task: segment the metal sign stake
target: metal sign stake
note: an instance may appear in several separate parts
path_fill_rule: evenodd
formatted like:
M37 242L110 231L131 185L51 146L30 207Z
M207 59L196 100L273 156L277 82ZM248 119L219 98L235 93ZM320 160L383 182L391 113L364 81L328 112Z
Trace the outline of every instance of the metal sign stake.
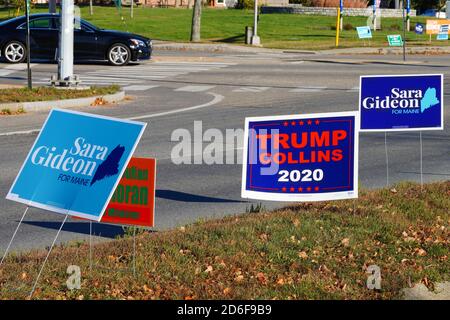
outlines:
M422 135L422 131L420 131L420 177L421 189L423 192L423 144Z
M52 244L44 261L39 272L35 282L29 296L29 299L31 299L35 290L42 272L48 259L53 248L62 229L68 217L68 215L66 215L54 239Z
M385 132L385 148L386 166L386 187L389 187L389 159L388 155L387 138L387 132Z
M92 271L92 221L90 221L90 226L89 243L89 269L91 273Z
M30 0L27 0L26 3L26 41L27 69L27 83L28 89L32 90L32 73L30 63L31 55L30 44L31 46L30 37L30 25L29 21L30 21L29 17L30 13Z
M30 207L26 207L26 208L19 222L19 223L16 228L10 241L2 258L0 262L0 266L1 266L9 251L11 245L17 233L22 222L26 215L29 208Z
M134 225L133 230L133 276L136 277L136 228Z

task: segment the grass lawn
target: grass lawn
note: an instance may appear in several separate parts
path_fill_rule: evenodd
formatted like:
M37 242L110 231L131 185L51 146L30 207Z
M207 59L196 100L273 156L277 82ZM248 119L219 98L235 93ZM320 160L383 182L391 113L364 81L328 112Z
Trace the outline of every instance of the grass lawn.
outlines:
M409 183L400 184L389 190L363 191L358 200L298 204L273 212L260 211L216 220L199 222L176 230L152 233L142 232L137 238L137 275L122 270L131 267L133 241L129 236L93 246L94 268L89 272L89 246L83 242L56 247L50 257L35 294L35 299L274 299L390 299L401 298L401 289L422 281L430 290L438 282L450 280L450 214L450 181L425 185L423 192L420 185ZM46 251L35 251L28 253L17 253L9 256L0 271L0 299L19 299L27 296L45 256ZM69 291L65 284L68 277L66 270L69 265L80 265L82 276L80 290ZM381 271L381 290L369 290L366 286L369 265L378 265Z
M47 101L65 99L70 99L88 97L92 96L112 94L117 92L120 88L119 86L115 85L100 87L92 87L89 89L84 90L64 89L64 90L51 87L37 87L30 90L26 87L22 88L18 88L0 89L0 103L28 102L39 101Z
M169 8L150 8L140 7L134 9L134 19L130 19L129 8L122 8L121 15L115 7L95 7L93 16L89 16L89 8L84 6L81 10L82 17L101 27L138 33L154 39L183 42L189 41L192 10ZM335 17L315 16L307 16L291 14L265 14L260 16L259 33L264 47L290 49L325 49L334 48L335 40ZM253 12L248 10L224 9L217 9L205 8L202 15L202 38L204 42L222 42L244 44L244 28L253 24ZM357 38L355 27L367 25L367 17L344 17L344 25L350 23L354 30L342 31L341 47L383 46L387 46L387 34L400 34L402 23L401 18L382 18L382 31L375 32L373 40L364 42ZM430 44L428 35L418 36L413 32L409 32L407 36L410 45L448 45L448 41L439 41L433 40ZM417 22L425 23L426 18L412 18L411 26ZM8 16L8 11L3 9L0 12L0 19ZM35 9L31 13L47 11L44 9Z

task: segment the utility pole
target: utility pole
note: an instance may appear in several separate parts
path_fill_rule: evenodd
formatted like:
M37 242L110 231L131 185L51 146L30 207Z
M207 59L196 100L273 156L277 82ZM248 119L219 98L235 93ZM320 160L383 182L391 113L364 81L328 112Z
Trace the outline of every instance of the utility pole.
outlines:
M338 47L339 45L339 39L340 33L341 27L340 29L341 19L341 9L340 5L337 9L337 13L336 30L336 37L335 46Z
M410 4L410 0L405 0L407 1L406 4L406 23L407 23L406 27L407 31L410 31L410 9L411 11Z
M61 7L62 8L60 17L61 21L60 26L60 37L58 55L58 71L57 80L53 75L51 81L52 85L66 86L77 85L79 82L78 77L74 77L73 72L73 64L74 56L73 52L74 38L74 0L62 0Z
M404 1L402 1L402 8L403 26L403 61L406 61L406 25L405 10Z
M32 76L30 64L31 55L30 42L30 27L29 23L30 5L30 1L32 0L26 0L26 53L27 59L26 57L27 63L27 81L28 89L32 90Z
M258 25L258 0L255 0L254 5L254 26L252 40L252 45L255 46L260 46L260 38L257 33Z
M201 39L200 31L201 27L201 14L202 0L194 0L193 16L192 20L191 33L191 41L194 42L199 42Z
M377 30L377 23L376 8L377 0L373 0L373 29L374 31Z

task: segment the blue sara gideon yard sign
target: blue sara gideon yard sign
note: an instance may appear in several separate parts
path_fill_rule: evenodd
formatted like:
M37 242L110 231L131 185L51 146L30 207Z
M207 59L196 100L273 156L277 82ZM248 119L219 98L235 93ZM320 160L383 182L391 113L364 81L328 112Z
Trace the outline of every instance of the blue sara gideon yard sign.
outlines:
M50 113L42 129L28 155L6 198L23 204L73 216L100 221L107 205L132 155L145 128L145 123L136 122L65 110L53 109Z
M444 110L443 93L443 75L440 74L436 75L394 75L372 76L362 76L360 82L360 96L359 107L361 119L361 131L397 131L420 130L439 130L443 129Z
M242 197L263 200L286 201L314 201L356 198L358 194L358 144L359 112L339 112L332 113L246 118L245 129L244 151L242 181Z

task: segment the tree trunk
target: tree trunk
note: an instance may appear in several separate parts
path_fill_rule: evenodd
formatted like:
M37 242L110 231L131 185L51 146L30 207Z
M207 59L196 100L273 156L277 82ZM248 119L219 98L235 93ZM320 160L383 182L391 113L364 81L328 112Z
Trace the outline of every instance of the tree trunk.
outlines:
M201 38L200 35L201 22L201 18L202 0L195 0L194 5L192 22L191 35L191 41L194 42L199 42Z

